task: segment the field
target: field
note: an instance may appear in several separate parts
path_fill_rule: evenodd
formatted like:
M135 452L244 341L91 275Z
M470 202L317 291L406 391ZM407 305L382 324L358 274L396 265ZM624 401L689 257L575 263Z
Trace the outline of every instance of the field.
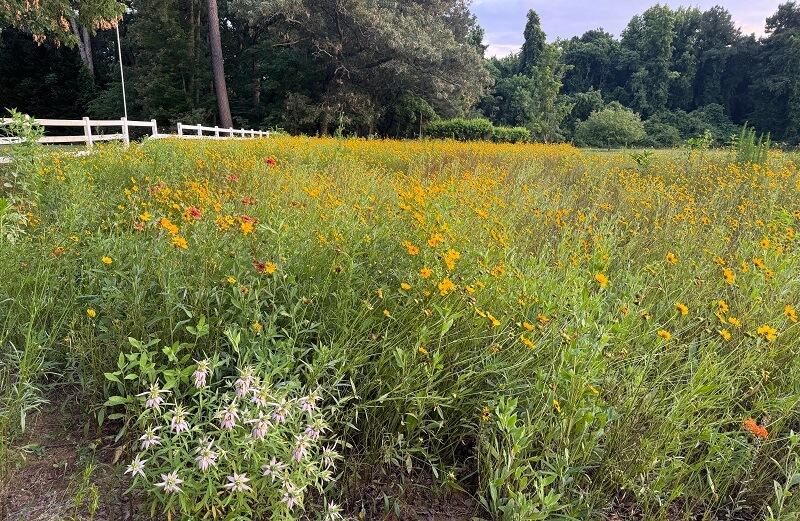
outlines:
M21 490L37 461L64 465L60 516L111 518L123 502L135 519L163 518L272 519L798 519L800 472L800 339L797 309L800 305L800 174L796 157L774 152L766 165L736 164L726 151L669 151L652 155L584 152L567 145L506 145L278 137L267 140L204 142L161 140L125 148L106 146L81 159L47 155L5 167L0 218L0 437L0 517L36 519ZM66 455L56 428L60 421L76 440Z

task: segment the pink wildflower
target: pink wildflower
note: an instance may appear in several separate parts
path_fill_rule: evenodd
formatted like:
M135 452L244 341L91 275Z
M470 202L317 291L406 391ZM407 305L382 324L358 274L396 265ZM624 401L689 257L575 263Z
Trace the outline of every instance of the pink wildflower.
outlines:
M201 388L207 385L207 377L210 373L210 361L207 359L203 359L205 360L199 361L195 360L197 367L193 374L195 388Z
M232 492L239 492L248 491L252 492L252 488L246 484L249 480L244 473L242 474L237 474L235 471L232 476L227 476L228 483L223 486L228 489Z
M146 450L152 446L160 445L161 438L154 433L161 427L149 427L145 432L139 439L142 443L141 444L141 449Z
M174 472L166 474L161 474L162 482L154 484L158 487L163 489L165 493L174 492L182 492L178 485L184 482L178 476L177 471Z

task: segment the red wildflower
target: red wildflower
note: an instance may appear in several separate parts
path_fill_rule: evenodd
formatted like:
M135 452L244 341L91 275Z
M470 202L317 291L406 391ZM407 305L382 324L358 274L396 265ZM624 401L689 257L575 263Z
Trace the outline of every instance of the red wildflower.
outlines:
M266 161L267 164L272 166L276 164L277 162L275 158L273 157L269 157Z
M196 219L200 219L202 216L201 212L196 208L193 206L188 209L189 214L192 218Z

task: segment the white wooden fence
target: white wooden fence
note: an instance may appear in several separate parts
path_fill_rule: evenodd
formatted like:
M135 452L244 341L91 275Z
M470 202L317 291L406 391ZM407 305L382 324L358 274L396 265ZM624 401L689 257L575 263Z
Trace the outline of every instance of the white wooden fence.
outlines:
M150 139L155 139L176 136L172 134L159 133L156 120L146 121L138 121L128 120L124 117L118 120L92 120L87 117L77 120L55 119L39 119L35 120L45 128L52 127L80 127L84 133L78 135L56 136L45 136L39 139L39 143L55 144L84 143L87 147L91 148L95 142L111 140L122 140L126 146L130 144L130 128L135 127L149 128ZM201 138L244 138L269 137L269 131L262 131L204 126L200 125L189 125L177 123L177 137L194 139ZM121 132L108 134L98 133L92 129L107 128L119 128ZM12 138L0 138L0 145L18 143L20 139ZM0 125L13 121L7 118L1 118ZM192 132L187 135L186 131Z

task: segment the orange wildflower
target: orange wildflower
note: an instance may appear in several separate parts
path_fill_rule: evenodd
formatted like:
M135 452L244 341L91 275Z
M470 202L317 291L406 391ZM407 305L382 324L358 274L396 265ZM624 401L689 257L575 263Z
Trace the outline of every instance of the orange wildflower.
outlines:
M768 439L768 432L765 428L758 425L753 418L748 418L743 422L742 427L748 431L754 436L758 438L764 439Z

